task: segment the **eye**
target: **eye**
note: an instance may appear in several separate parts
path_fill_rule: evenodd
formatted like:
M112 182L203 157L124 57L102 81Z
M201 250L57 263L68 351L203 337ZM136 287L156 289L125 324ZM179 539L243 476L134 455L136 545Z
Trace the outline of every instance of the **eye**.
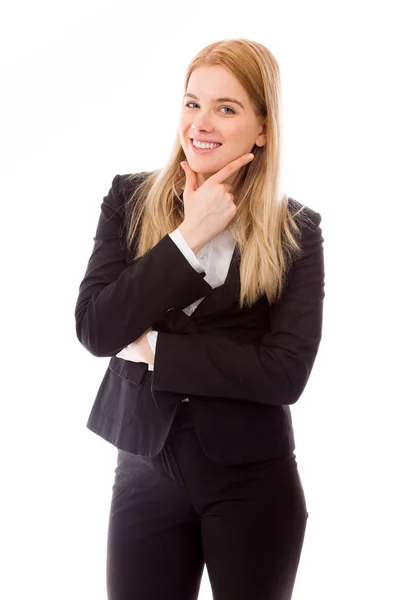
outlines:
M235 111L229 107L225 106L226 107L220 107L222 108L226 108L231 111L233 112L231 114L235 114ZM229 114L231 113L227 113Z
M224 108L227 109L231 111L231 113L223 113L226 114L236 114L234 110L229 107L225 106L224 106L220 108ZM194 105L198 106L198 104L194 102L188 102L187 104L186 102L186 107L190 108L189 104L190 105Z

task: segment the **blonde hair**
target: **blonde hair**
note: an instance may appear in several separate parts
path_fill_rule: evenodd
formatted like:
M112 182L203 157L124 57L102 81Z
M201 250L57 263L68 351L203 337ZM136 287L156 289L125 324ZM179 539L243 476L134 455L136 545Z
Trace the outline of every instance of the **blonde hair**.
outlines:
M252 148L254 159L239 171L238 186L235 194L236 214L228 226L239 248L240 256L240 308L253 305L264 293L270 303L277 301L283 293L287 274L292 263L301 253L299 242L300 229L296 221L304 207L280 191L281 139L280 112L281 108L279 67L272 53L261 44L245 39L233 39L215 42L207 46L194 57L187 70L184 85L186 91L191 72L201 66L223 66L231 72L246 90L257 117L264 121L268 117L266 146ZM131 175L127 179L139 181L126 204L128 223L126 241L129 248L135 251L133 260L140 258L166 235L178 227L184 219L183 204L181 198L186 176L179 162L186 160L178 132L171 153L165 168L146 174L142 182L136 173ZM293 215L291 209L295 206L299 209ZM290 208L289 199L295 203ZM138 226L140 231L135 242Z

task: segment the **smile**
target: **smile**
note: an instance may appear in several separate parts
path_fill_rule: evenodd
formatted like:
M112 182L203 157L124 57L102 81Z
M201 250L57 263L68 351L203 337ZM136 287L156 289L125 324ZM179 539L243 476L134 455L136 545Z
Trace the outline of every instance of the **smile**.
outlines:
M191 139L190 140L191 149L196 153L209 153L214 151L218 149L222 144L216 144L200 142L196 142L195 140Z

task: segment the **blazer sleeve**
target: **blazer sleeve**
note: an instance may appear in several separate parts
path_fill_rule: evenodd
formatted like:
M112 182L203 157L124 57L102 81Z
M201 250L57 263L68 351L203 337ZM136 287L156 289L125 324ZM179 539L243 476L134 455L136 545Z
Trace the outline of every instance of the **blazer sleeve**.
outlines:
M89 352L98 357L114 356L149 329L154 322L161 320L167 311L172 308L184 308L199 299L212 293L213 289L204 279L205 272L197 272L190 264L168 234L142 257L130 264L123 248L123 238L125 206L127 195L127 176L116 175L113 180L108 195L104 197L100 209L100 214L94 238L94 245L83 279L80 284L75 309L76 332L78 339ZM140 179L138 174L133 184Z
M295 261L289 276L285 290L279 301L271 305L269 313L270 330L262 336L258 344L242 344L225 338L217 332L205 332L182 334L158 332L152 384L152 392L156 400L166 398L172 392L186 394L193 398L197 396L246 400L263 404L288 405L295 403L301 395L309 378L318 350L322 333L324 286L324 270L323 239L320 225L321 215L314 212L313 222L303 227L302 236L303 256Z

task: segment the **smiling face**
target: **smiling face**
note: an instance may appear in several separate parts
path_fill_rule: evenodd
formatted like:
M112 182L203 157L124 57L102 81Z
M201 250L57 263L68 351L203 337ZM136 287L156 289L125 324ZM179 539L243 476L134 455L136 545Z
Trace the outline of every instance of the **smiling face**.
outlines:
M199 186L210 176L235 159L253 150L254 145L263 146L266 142L266 124L257 118L246 90L228 70L221 66L203 66L195 69L191 74L183 101L179 122L179 133L181 144L190 167L198 174ZM210 150L203 150L197 151L193 146L193 138L196 140L221 144L218 148ZM225 181L231 183L237 174Z

